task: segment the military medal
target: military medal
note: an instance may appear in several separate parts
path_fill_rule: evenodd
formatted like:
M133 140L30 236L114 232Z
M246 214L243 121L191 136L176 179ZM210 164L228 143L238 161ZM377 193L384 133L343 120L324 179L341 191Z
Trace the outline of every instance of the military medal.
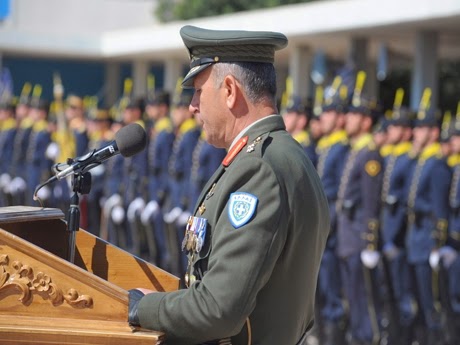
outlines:
M182 250L186 249L188 252L193 251L194 253L198 253L201 251L204 241L206 232L207 222L205 218L190 216L187 223L186 232L182 244Z

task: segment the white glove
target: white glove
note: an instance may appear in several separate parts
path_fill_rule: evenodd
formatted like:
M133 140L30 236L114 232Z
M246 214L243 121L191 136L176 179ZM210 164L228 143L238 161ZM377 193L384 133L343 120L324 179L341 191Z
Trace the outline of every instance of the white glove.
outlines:
M148 225L149 221L152 216L156 216L159 213L160 209L158 202L154 200L151 200L145 207L142 213L140 218L143 225Z
M118 194L114 194L108 198L103 206L104 213L107 215L111 213L112 208L116 206L121 206L122 204L122 199L120 195Z
M119 205L115 205L117 206L114 206L111 212L111 216L112 220L115 224L119 225L124 221L125 217L125 211L123 207Z
M435 270L439 268L440 256L439 251L437 250L432 250L429 257L429 261L430 267L434 270Z
M177 207L175 207L169 212L164 215L164 220L167 224L171 224L175 222L183 211L181 208Z
M0 174L0 188L1 190L5 190L6 192L9 190L9 186L11 182L11 178L9 174L5 173L4 172L1 176Z
M37 193L37 197L41 199L42 200L48 200L51 195L51 189L47 186L43 186Z
M449 246L445 246L441 248L440 247L439 254L442 260L444 268L448 269L456 259L458 255L458 252L453 248Z
M58 144L53 142L49 144L46 150L45 155L47 158L53 161L55 161L58 156L60 152L60 149Z
M177 223L178 226L182 227L186 225L191 214L189 211L183 211L179 216L176 223Z
M366 268L372 269L376 267L380 259L380 255L378 251L366 249L361 252L361 253L360 257L363 264Z
M10 194L15 195L24 191L25 191L26 187L26 182L20 177L16 177L12 179L11 183L7 187Z
M391 261L396 258L399 255L400 251L401 250L392 243L389 243L385 245L383 249L383 253L386 258Z
M140 197L138 197L132 201L129 205L127 211L127 217L129 222L133 222L135 219L136 215L141 213L143 210L145 206L145 201Z

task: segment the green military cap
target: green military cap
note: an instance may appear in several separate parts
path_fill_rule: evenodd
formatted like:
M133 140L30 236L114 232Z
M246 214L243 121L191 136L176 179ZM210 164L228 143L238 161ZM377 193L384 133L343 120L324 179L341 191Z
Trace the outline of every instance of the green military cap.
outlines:
M181 84L185 87L192 87L194 77L212 64L220 62L250 62L273 63L274 59L275 51L284 48L288 42L286 36L281 33L265 31L220 30L210 30L188 25L181 28L180 33L183 41L189 52L191 61L190 66L190 70L184 78Z

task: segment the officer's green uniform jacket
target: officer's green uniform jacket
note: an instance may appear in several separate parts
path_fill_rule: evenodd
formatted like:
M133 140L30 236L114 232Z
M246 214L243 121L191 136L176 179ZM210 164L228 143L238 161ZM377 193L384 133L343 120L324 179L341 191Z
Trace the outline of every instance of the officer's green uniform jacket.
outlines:
M206 218L208 222L205 244L194 260L194 274L198 279L187 289L173 292L148 294L141 299L138 312L141 326L147 328L166 332L168 344L197 344L209 340L232 337L232 344L247 344L247 327L245 323L248 316L251 328L252 344L272 344L295 345L313 321L316 283L319 266L329 229L328 205L317 173L301 147L286 131L281 116L275 115L266 118L253 125L244 135L249 137L247 143L226 168L221 166L207 184L198 200L195 216ZM243 226L235 228L229 220L228 202L233 192L245 192L257 197L258 201L253 217Z

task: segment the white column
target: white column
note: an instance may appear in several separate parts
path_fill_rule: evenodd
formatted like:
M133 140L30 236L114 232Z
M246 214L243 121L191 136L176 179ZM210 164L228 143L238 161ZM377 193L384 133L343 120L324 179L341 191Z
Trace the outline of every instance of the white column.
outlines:
M185 75L183 72L184 64L179 60L170 59L164 62L164 89L168 91L173 95L175 92L177 82L179 78L183 78Z
M299 96L304 99L305 99L311 96L309 88L310 88L310 84L309 80L312 61L312 55L310 50L306 47L302 46L299 46L294 48L293 52L290 56L289 60L288 75L292 78L293 84L293 91L295 95Z
M378 82L376 74L377 72L375 63L371 63L368 52L369 48L369 43L368 38L362 37L353 37L350 42L349 51L347 59L347 63L353 65L356 69L356 71L362 70L366 72L366 79L363 90L363 95L368 98L373 99L377 97L378 86Z
M148 62L143 60L137 60L133 62L133 97L145 97L147 93L147 77L149 70L150 66Z
M105 98L104 105L111 107L116 102L120 95L119 84L120 86L120 64L117 62L113 62L111 61L106 63L105 70Z
M437 32L427 31L420 31L416 33L415 40L415 53L412 73L411 94L410 104L411 108L415 110L418 109L420 101L423 91L426 87L430 87L432 91L431 102L430 101L432 108L436 109L438 105L438 71L437 67L438 47L439 36Z

